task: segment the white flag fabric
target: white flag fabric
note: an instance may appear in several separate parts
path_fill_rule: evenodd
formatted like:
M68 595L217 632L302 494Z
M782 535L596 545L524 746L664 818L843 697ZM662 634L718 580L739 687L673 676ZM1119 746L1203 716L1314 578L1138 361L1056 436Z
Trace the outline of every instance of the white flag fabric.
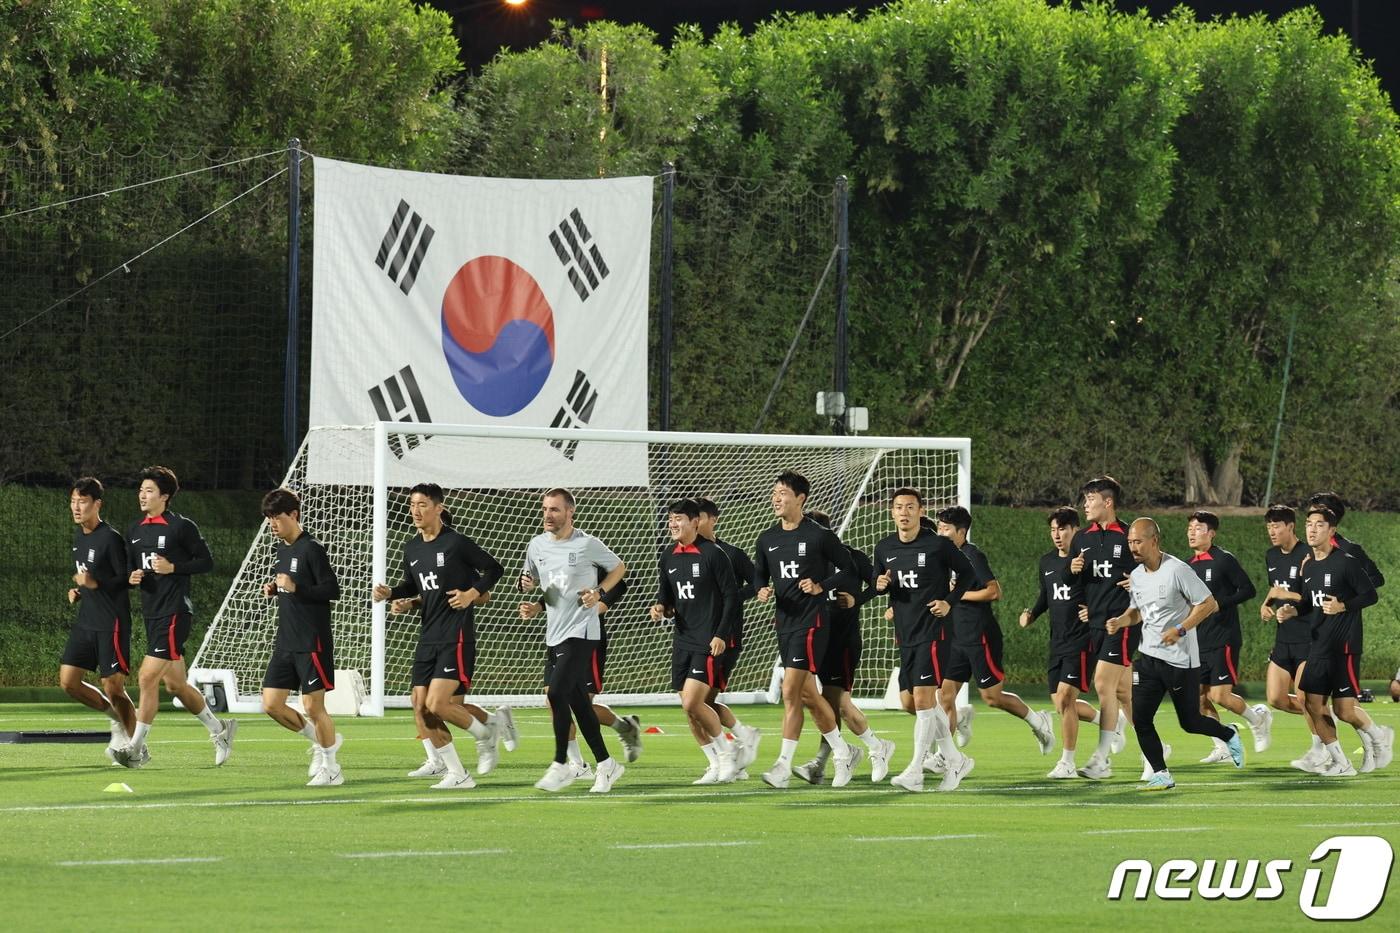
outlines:
M386 169L316 158L310 425L351 425L383 420L469 424L646 430L647 424L647 318L653 181L648 177L584 180L525 180L450 176ZM508 463L488 458L435 457L431 434L392 436L389 485L433 481L448 486L527 488L554 485L646 485L645 447L623 462L616 451L591 451L592 445L525 444L536 453ZM339 457L312 437L307 476L313 482L368 483L372 465Z

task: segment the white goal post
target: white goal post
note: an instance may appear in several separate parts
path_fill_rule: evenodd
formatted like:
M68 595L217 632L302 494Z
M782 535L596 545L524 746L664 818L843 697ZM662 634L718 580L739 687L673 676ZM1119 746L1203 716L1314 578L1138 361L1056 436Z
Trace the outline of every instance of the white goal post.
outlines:
M751 553L759 532L772 523L771 486L779 473L790 468L806 476L813 487L807 508L825 511L845 543L870 554L876 541L892 531L888 502L894 487L918 487L930 512L948 504L970 505L971 445L967 438L795 436L559 429L380 422L370 425L311 428L283 483L302 498L304 527L325 546L341 583L341 597L332 610L337 668L346 672L336 687L363 680L362 716L410 705L409 674L419 626L417 614L395 616L369 596L373 583L399 581L401 545L414 532L407 514L407 488L418 482L441 484L456 527L496 557L506 570L489 603L476 611L478 653L472 693L475 702L543 705L543 622L520 620L516 585L527 541L540 531L540 495L551 486L569 487L577 499L576 526L603 539L627 564L630 590L605 619L609 640L603 698L618 704L675 703L669 688L670 628L650 622L648 611L656 590L657 554L666 540L665 507L678 497L703 495L719 503L718 536ZM275 604L261 594L273 565L273 539L265 524L259 529L194 659L190 679L199 684L218 683L234 712L260 711L260 684L276 633ZM725 699L737 702L767 702L776 651L772 604L745 603L745 649ZM859 697L882 698L898 656L882 600L872 600L862 611L864 653L854 693Z

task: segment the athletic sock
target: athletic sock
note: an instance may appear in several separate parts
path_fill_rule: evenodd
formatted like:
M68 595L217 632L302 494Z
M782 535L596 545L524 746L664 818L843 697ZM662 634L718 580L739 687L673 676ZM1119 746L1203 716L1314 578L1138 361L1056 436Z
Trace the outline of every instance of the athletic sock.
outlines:
M336 766L336 750L333 743L329 746L321 747L324 765L333 770Z
M439 752L432 742L432 739L424 738L421 740L426 752L428 762L436 765L442 763L442 758ZM306 725L310 726L309 721Z
M701 747L701 750L705 755L710 766L714 768L718 768L718 753L713 743Z
M568 740L567 747L567 757L569 761L583 762L583 757L577 739Z
M824 738L820 742L819 747L814 759L823 769L831 756L831 748Z
M1320 739L1320 737L1314 733L1311 737L1312 744L1310 750L1314 752L1319 751L1324 751L1325 747Z
M871 727L868 726L865 732L858 736L865 745L872 751L878 748L880 744L880 740L876 735Z
M1254 706L1246 705L1245 709L1242 715L1250 726L1258 726L1263 722L1264 718Z
M922 762L932 746L934 739L934 718L942 713L940 709L917 709L915 713L914 746L911 767L922 767Z
M1102 759L1107 760L1111 754L1111 744L1116 732L1111 730L1104 729L1101 724L1097 745L1094 755Z
M1071 749L1062 749L1061 758L1061 762L1070 765L1072 768L1075 764L1075 750Z
M828 742L837 758L838 761L848 760L851 752L849 748L840 734L839 728L835 728L829 732L822 734L824 739Z
M1218 738L1212 737L1212 741L1216 750L1222 752L1228 752L1228 747L1226 741Z
M1100 724L1101 716L1101 710L1096 709L1093 717L1090 721L1091 723L1096 725Z
M468 733L479 742L489 738L492 734L492 729L485 723L473 717L471 722L467 729Z
M778 759L778 763L790 769L798 744L798 740L783 738L781 744L781 749Z
M459 776L465 774L466 772L453 743L450 740L447 744L437 749L438 754L450 773Z
M216 735L221 731L222 725L214 714L212 710L206 705L196 716L200 722L204 724L210 733Z
M308 719L303 719L303 725L296 731L314 744L318 743L317 742L316 726Z
M1331 759L1331 760L1339 764L1346 764L1348 760L1340 745L1340 741L1337 740L1327 744L1325 747Z
M1357 728L1356 731L1360 734L1365 736L1376 742L1380 742L1384 736L1380 729L1373 721L1370 725L1364 728Z
M963 753L957 748L946 715L934 715L930 717L933 740L949 765L957 765L963 757ZM942 713L942 709L934 709L934 713Z
M138 720L135 730L131 738L131 744L138 748L145 744L146 738L151 728L151 724L143 722Z

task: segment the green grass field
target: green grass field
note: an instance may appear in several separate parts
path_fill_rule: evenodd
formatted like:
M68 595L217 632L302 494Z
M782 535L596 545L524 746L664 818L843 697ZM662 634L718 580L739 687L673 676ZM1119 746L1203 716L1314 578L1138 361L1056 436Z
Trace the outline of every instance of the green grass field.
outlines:
M421 929L440 922L470 929L929 929L953 921L990 929L1084 930L1193 924L1232 929L1287 929L1311 923L1299 910L1299 893L1312 849L1332 835L1377 835L1400 842L1400 766L1342 781L1313 778L1287 766L1306 746L1301 720L1278 717L1274 746L1243 769L1194 763L1209 750L1208 739L1182 736L1167 709L1158 716L1162 734L1174 747L1176 790L1150 796L1134 791L1140 767L1135 743L1115 759L1116 778L1102 784L1045 781L1055 755L1041 757L1024 723L979 705L970 753L978 764L959 792L914 795L870 782L866 764L850 787L766 788L757 775L776 755L779 708L742 708L741 717L765 731L752 780L724 787L691 787L704 765L677 708L639 708L645 724L662 727L609 796L593 795L580 783L555 796L533 790L553 747L543 710L519 710L522 745L473 791L439 792L403 775L423 757L408 714L342 721L344 787L307 789L305 741L259 716L244 717L231 760L216 770L204 728L183 712L163 711L152 735L152 763L136 772L108 766L99 744L0 745L0 881L7 929ZM1106 890L1119 860L1183 858L1292 859L1278 900L1107 901ZM72 705L0 705L0 729L104 729L106 720ZM871 716L875 730L898 743L895 771L908 761L913 719L885 711ZM1365 926L1400 928L1400 895L1395 890ZM1400 728L1400 706L1385 700L1366 707L1378 722ZM1097 731L1089 726L1079 744L1083 764ZM102 793L107 784L123 780L134 794ZM1337 856L1321 864L1326 895ZM816 747L810 724L798 760ZM463 759L475 761L471 740L462 738ZM1347 727L1343 747L1360 747Z

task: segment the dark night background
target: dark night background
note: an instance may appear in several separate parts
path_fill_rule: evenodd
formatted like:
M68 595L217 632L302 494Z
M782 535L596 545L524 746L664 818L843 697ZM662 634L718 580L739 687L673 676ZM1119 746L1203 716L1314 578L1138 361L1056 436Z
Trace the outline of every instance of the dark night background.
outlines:
M520 7L507 6L502 0L432 0L431 5L452 14L466 66L475 72L501 48L522 49L548 38L551 19L580 24L597 19L646 24L666 43L679 23L699 23L709 35L722 22L736 22L748 28L781 10L835 13L845 10L865 11L884 4L877 2L853 2L849 0L647 0L528 0ZM1157 18L1184 4L1204 20L1216 15L1263 13L1271 17L1311 4L1320 11L1329 33L1342 32L1352 36L1365 58L1371 60L1393 102L1400 85L1400 44L1396 40L1395 28L1400 21L1394 0L1220 0L1115 0L1114 5L1124 11L1144 9Z

